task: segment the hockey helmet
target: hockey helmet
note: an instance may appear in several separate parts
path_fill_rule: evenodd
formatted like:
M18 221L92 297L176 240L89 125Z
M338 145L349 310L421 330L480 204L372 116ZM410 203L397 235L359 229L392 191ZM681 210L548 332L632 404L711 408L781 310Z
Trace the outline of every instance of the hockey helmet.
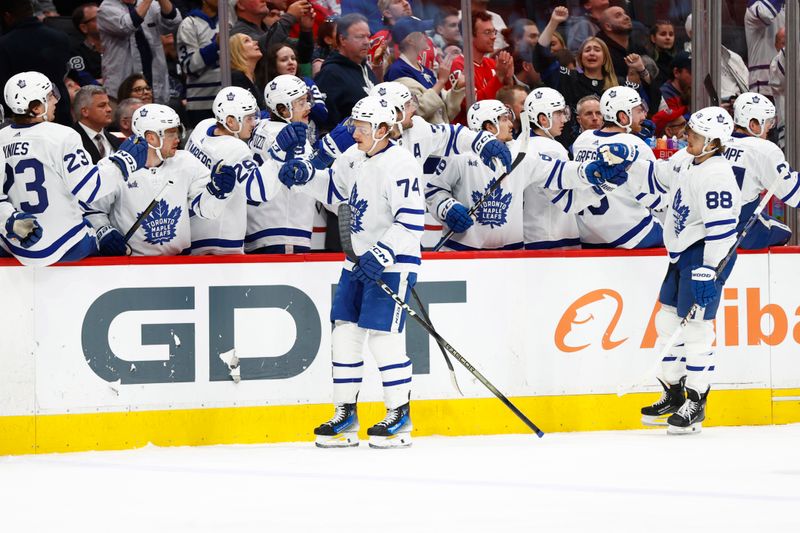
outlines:
M474 131L482 131L485 122L490 122L499 130L499 123L502 116L507 115L512 121L514 117L513 111L504 104L498 100L491 99L476 101L469 109L467 115L467 119L468 127Z
M234 86L230 86L222 89L215 98L212 107L217 122L230 132L237 136L242 129L245 118L249 116L253 115L258 119L260 112L255 98L250 92L243 88ZM229 116L234 118L240 126L236 131L230 129L227 125L226 120Z
M701 155L712 153L715 149L708 150L708 146L716 139L723 145L730 140L734 125L733 120L725 109L714 106L710 106L702 109L692 114L686 126L699 135L704 137L705 141Z
M308 95L309 103L314 104L311 100L312 95L304 81L296 76L286 74L282 75L278 75L267 84L264 90L264 98L267 106L274 114L287 122L292 122L292 103L299 98ZM283 118L278 109L278 105L283 105L289 112L289 118Z
M643 104L642 100L638 92L629 87L623 86L617 86L607 90L602 94L600 104L601 110L604 120L625 128L627 132L631 132L631 125L633 121L633 110L637 107ZM618 114L620 111L625 113L629 119L629 125L621 125L618 120Z
M35 71L28 71L19 73L11 76L4 86L4 98L6 103L13 113L20 115L28 115L30 104L35 101L41 102L44 106L44 113L38 117L46 117L48 110L48 97L51 91L58 100L59 95L57 90L52 83L45 75Z
M774 123L776 115L776 109L773 103L766 97L760 94L751 92L746 92L738 96L735 100L733 108L734 112L734 124L746 129L751 135L757 135L750 128L750 121L754 120L758 121L763 132L766 122Z

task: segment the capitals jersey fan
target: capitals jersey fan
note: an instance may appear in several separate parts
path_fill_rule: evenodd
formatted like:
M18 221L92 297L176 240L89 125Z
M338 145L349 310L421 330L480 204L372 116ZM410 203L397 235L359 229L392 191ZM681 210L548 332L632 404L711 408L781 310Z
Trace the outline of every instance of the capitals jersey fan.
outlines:
M244 248L247 253L261 249L272 250L279 253L308 251L311 246L311 240L316 214L316 200L294 188L280 187L272 198L267 203L247 202L247 229ZM281 163L286 161L287 155L273 145L276 135L288 124L284 122L272 121L261 121L252 136L249 144L258 161L274 161ZM312 152L310 144L307 140L305 145L298 147L294 154L289 154L288 158L299 158L308 159Z
M229 198L219 199L207 192L206 187L210 180L209 170L186 151L178 150L175 155L156 167L142 168L131 174L126 181L119 180L114 191L91 204L87 217L96 229L110 224L125 233L156 196L167 185L154 208L128 242L134 255L171 255L188 254L191 248L190 211L196 216L213 219L223 211Z
M622 248L626 249L656 247L662 246L662 226L651 210L664 208L660 196L642 192L634 193L625 185L601 197L592 205L577 213L577 223L583 248ZM594 130L587 130L580 134L572 148L575 161L589 161L598 157L598 149L605 144L620 143L627 145L635 161L651 161L655 159L651 149L640 139L632 134Z
M107 159L102 159L97 165L93 165L89 156L84 150L79 135L71 128L48 122L41 122L30 125L12 125L0 130L0 148L6 161L0 193L0 219L4 222L15 211L21 211L34 215L42 229L42 239L28 248L23 248L14 240L8 240L4 231L0 232L0 247L15 256L23 265L47 266L60 260L77 244L96 249L94 231L84 219L78 201L91 202L109 193L117 180L121 180L122 176L117 166ZM82 253L77 259L88 254Z

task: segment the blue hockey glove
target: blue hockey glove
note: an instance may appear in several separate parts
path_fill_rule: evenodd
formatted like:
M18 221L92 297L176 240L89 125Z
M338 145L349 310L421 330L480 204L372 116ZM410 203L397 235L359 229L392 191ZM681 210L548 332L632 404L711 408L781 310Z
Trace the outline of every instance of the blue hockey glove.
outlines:
M586 165L585 170L587 181L591 184L600 187L607 192L610 192L626 182L628 177L625 165L615 165L611 166L601 160L595 160Z
M307 140L308 126L307 124L300 122L292 122L284 127L278 134L275 141L280 149L288 154L294 152L295 148L304 144Z
M391 266L394 262L390 251L379 245L375 245L368 251L361 255L357 263L352 270L352 274L355 279L363 283L379 280L386 267Z
M234 168L230 166L222 164L221 160L212 167L211 174L211 179L207 186L207 190L215 197L221 199L226 199L234 189L236 184L236 174Z
M487 134L489 140L483 141L479 137L474 144L477 148L476 150L481 158L482 162L493 171L496 170L493 159L498 158L505 168L506 172L510 171L512 163L512 158L509 150L506 145L489 134Z
M311 160L312 165L317 169L321 169L329 167L337 157L343 153L355 143L350 129L342 124L339 124L330 132L321 139L317 150Z
M715 281L716 275L715 270L708 266L702 266L692 270L691 277L692 290L696 301L699 306L705 307L717 298L718 292Z
M148 144L144 138L133 135L121 143L117 151L108 158L120 168L125 180L134 172L146 165L148 150Z
M440 204L439 212L443 221L456 233L460 233L464 232L472 226L474 222L470 216L466 207L453 199L449 199Z
M125 241L124 237L117 229L109 225L99 228L96 232L96 237L100 256L124 256L131 255L131 249Z
M644 119L640 125L640 131L635 133L636 136L645 141L655 136L656 124L652 120L648 119Z
M623 165L627 168L636 158L636 154L632 154L628 146L622 143L611 143L600 147L599 147L597 152L598 158L602 160L609 165Z
M15 212L6 220L5 229L8 238L18 240L21 246L26 249L32 246L40 240L42 236L43 230L34 215L23 212Z
M288 161L280 168L278 176L279 179L288 189L295 185L302 185L307 183L314 177L315 169L310 162L302 159L293 159Z

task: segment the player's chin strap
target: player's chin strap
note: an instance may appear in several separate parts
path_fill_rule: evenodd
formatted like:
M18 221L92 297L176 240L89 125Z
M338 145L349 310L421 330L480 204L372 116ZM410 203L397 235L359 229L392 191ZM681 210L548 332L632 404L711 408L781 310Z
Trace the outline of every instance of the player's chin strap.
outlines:
M553 140L554 140L554 137L550 132L553 126L553 124L552 113L551 115L547 117L550 125L548 128L544 128L540 123L538 117L536 119L536 124L544 133L545 131L546 136Z
M243 128L244 117L242 117L241 120L237 118L237 122L239 126L237 130L233 130L229 128L227 124L227 120L222 122L222 126L233 135L238 139L240 139L239 135ZM231 116L233 115L228 115ZM162 143L163 145L163 140Z
M709 139L711 140L706 139L706 141L703 146L703 148L700 153L698 157L700 157L706 155L712 154L715 152L720 150L721 146L719 147L712 148L711 150L707 150L707 147L716 139Z
M626 113L629 119L629 124L627 125L622 125L617 119L615 115L615 118L611 122L624 129L626 133L631 133L632 129L632 110L627 112Z
M368 156L372 156L377 144L383 140L388 136L391 129L385 134L382 137L378 138L375 137L375 132L379 126L372 125L372 131L371 135L373 140L372 146L370 148L366 153Z
M157 156L160 162L164 162L164 158L161 151L163 147L164 143L164 133L156 133L159 139L159 146L153 146L148 141L147 146L155 151Z

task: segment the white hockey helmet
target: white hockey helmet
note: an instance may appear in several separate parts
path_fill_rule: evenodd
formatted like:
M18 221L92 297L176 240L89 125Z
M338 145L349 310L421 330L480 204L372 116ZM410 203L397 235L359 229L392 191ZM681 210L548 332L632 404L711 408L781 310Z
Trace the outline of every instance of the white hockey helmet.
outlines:
M467 113L467 123L469 128L474 131L482 131L485 122L490 122L499 130L499 123L502 116L507 115L513 120L514 115L513 111L504 104L498 100L490 99L476 101L469 109Z
M163 148L166 129L178 128L181 139L184 134L184 129L181 123L180 118L176 111L166 105L158 104L147 104L135 110L131 119L131 128L134 134L143 138L148 131L155 133L159 138L159 143L156 147L148 142L148 146L156 151L158 158L163 161L161 150Z
M403 122L407 117L407 105L410 101L416 110L416 100L406 86L398 82L383 82L374 86L370 92L369 96L375 97L387 100L401 114L401 118L398 122Z
M703 149L700 155L705 155L713 152L717 149L708 150L708 146L717 138L722 145L730 141L734 126L733 120L727 111L721 107L711 106L702 109L692 114L686 126L699 135L705 138Z
M773 103L766 97L757 93L749 92L745 92L738 96L735 101L733 106L734 114L734 124L746 129L751 135L757 135L750 128L750 123L752 119L758 121L763 132L766 122L774 123L776 115L776 109Z
M604 120L615 124L626 129L626 132L630 132L633 119L633 109L643 104L642 100L638 92L629 87L623 86L617 86L609 89L604 92L601 97L600 104L601 110ZM629 120L629 124L624 126L618 122L618 113L621 111L627 113Z
M305 82L301 79L292 75L285 74L283 75L278 75L265 86L264 95L265 102L270 111L287 122L292 122L292 102L308 94L310 100L311 95ZM283 105L289 112L289 117L284 119L278 110L278 105Z
M241 132L245 118L254 114L257 120L260 113L255 97L250 92L243 88L234 86L222 88L215 98L212 107L217 122L238 137L239 132ZM235 131L228 128L226 120L229 116L233 117L239 125L239 128Z
M552 138L549 131L552 126L554 113L561 110L565 115L565 120L569 121L569 109L562 94L556 90L546 87L541 87L533 90L525 99L524 106L529 119L535 126L543 130ZM540 114L544 114L550 125L548 128L544 128L539 122L538 118Z
M52 91L57 98L59 96L51 81L44 75L35 71L29 71L13 75L6 83L4 89L4 98L6 103L13 113L19 115L28 115L30 104L35 101L41 102L44 106L44 110L43 114L36 117L46 117L48 110L48 96Z
M367 153L371 153L375 148L378 142L387 137L396 123L396 112L394 107L388 100L371 96L367 96L358 101L353 107L350 118L348 121L348 126L355 127L355 121L362 121L370 124L373 143ZM380 137L376 136L377 130L383 122L389 127L387 133Z

